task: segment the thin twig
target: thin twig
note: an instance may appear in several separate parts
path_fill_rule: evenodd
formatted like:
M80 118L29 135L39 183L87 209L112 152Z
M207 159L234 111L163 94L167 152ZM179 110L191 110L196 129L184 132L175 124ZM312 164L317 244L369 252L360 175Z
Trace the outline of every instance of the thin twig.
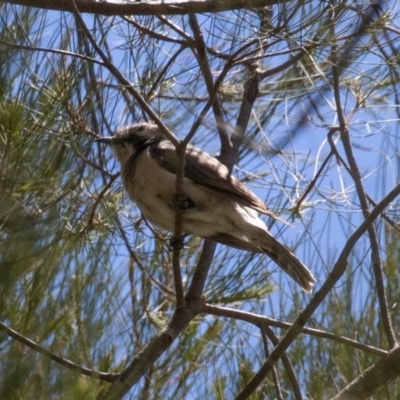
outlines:
M259 326L260 332L261 330L261 334L264 350L266 360L269 356L269 353L268 342L265 330L265 326L267 325L262 324Z
M157 124L160 129L173 144L178 152L181 145L175 137L162 122L154 111L150 107L144 98L136 91L119 71L97 44L83 20L77 7L74 0L71 0L74 10L75 16L90 42L103 61L105 66L125 87L135 98L141 106ZM184 301L181 275L180 272L179 261L180 249L174 249L173 257L174 275L177 303L178 307L183 305ZM179 206L178 208L176 217L175 232L175 239L177 239L177 235L181 236L182 229L178 227L182 225L182 216L179 211ZM177 186L177 196L180 192L179 190L183 180L183 168L180 174L177 173L176 188ZM182 169L184 164L184 156L179 158L182 164Z
M273 75L283 71L287 69L289 67L297 63L307 52L310 47L312 50L312 46L306 45L300 50L298 54L295 55L285 62L274 68L271 68L264 71L259 71L259 76L260 82L266 78Z
M170 322L166 328L160 333L147 343L145 347L137 354L125 370L115 379L107 392L103 395L102 400L120 400L138 380L144 376L152 365L157 361L172 344L180 333L187 327L192 319L197 315L197 311L189 307L181 307L176 309Z
M180 45L184 47L187 47L191 45L185 38L185 40L181 40L171 36L162 34L146 27L146 26L142 25L137 22L131 17L123 16L122 18L130 24L131 24L144 34L154 39L172 43Z
M116 222L117 220L117 225L120 233L131 258L137 265L142 272L144 274L148 277L152 285L156 287L162 292L165 297L170 298L175 294L165 285L153 277L147 270L140 259L136 252L132 249L127 236L117 216Z
M111 61L107 55L103 51L94 39L82 18L74 0L70 0L76 18L92 46L103 61L104 65L111 73L137 101L141 107L157 125L166 137L173 143L175 147L179 147L179 142L172 133L171 133L158 116L151 108L145 99L141 95L120 72L116 66Z
M191 137L196 131L202 123L206 115L213 104L218 94L218 91L230 69L232 68L232 58L229 58L222 71L219 75L215 82L213 90L211 94L209 95L208 100L199 114L192 126L188 134ZM227 147L221 142L221 152Z
M302 396L300 387L299 382L293 367L291 363L287 354L283 352L282 358L282 362L285 368L289 382L290 382L295 400L302 400ZM274 346L278 345L279 341L278 337L275 334L268 324L264 324L264 328L269 339L273 344Z
M261 324L260 328L262 340L264 348L264 352L267 359L269 355L268 342L268 341L266 333L267 328L271 329L267 326ZM283 400L283 396L282 396L280 383L279 381L277 372L275 366L272 370L272 374L276 392L278 400Z
M299 212L302 203L307 196L315 185L320 176L324 170L330 159L334 154L333 150L330 151L330 152L321 165L321 166L317 172L312 180L303 192L299 199L298 200L296 205L292 212L295 217ZM337 131L338 128L331 128L329 132L328 133L328 137L332 136L333 133Z
M46 357L69 369L86 376L105 381L112 382L118 377L118 374L104 373L96 371L80 366L65 358L59 356L53 353L31 340L5 325L4 323L0 322L0 329L4 332L9 336L30 348L36 352L41 354Z
M243 95L239 112L232 138L232 142L233 150L228 154L221 154L221 157L228 157L228 166L231 170L238 157L240 147L243 141L244 137L250 118L253 107L259 93L260 74L257 71L257 65L253 64L249 66L249 75L245 83Z
M59 55L66 56L81 59L88 62L104 66L103 62L91 57L81 54L65 50L50 48L22 45L18 44L14 44L4 40L0 40L0 44L4 45L12 49L18 49L32 51L36 52L41 51L48 53L61 54Z
M388 217L386 213L382 213L381 216L382 219L394 230L399 234L400 234L400 226L396 223L390 218ZM367 194L366 196L371 205L375 207L377 203Z
M195 42L193 38L180 27L172 22L166 17L163 15L161 15L157 17L157 18L166 25L168 26L186 40L190 47L195 47Z
M186 144L182 142L179 147L176 148L177 164L175 174L176 172L176 178L175 182L177 206L175 212L175 223L172 241L173 245L173 271L175 288L176 302L176 306L177 308L185 306L185 300L184 295L180 262L180 256L183 240L183 229L184 207L185 197L183 191L183 183L185 168L185 158Z
M97 209L97 207L103 199L106 193L120 174L118 173L114 174L101 191L98 195L95 201L91 206L91 212L90 212L87 224L83 227L79 233L81 235L85 233L89 230L93 228L94 224L93 221L95 220L95 216Z
M207 54L207 48L195 14L189 14L189 23L193 32L196 49L195 54L199 63L200 70L201 70L208 93L210 96L215 90L213 77ZM223 109L218 96L215 96L212 106L216 122L216 126L220 137L221 145L221 154L231 149L230 142L227 131L227 125L224 121Z
M280 384L279 379L276 368L274 367L273 366L272 371L273 379L275 387L276 393L276 398L279 400L284 400Z
M248 398L260 384L276 362L300 333L305 324L328 294L336 283L345 272L348 258L356 243L380 214L400 193L400 185L397 185L371 212L354 233L350 237L344 247L327 279L319 290L315 294L305 309L301 311L291 327L272 352L264 364L237 396L234 400L243 400Z
M348 400L355 399L360 400L369 399L381 387L388 384L400 375L400 348L398 347L393 349L384 357L380 359L367 369L360 374L334 397L330 400Z
M150 89L147 94L147 98L151 98L156 91L156 89L160 84L160 83L180 54L185 50L186 46L182 45L173 55L168 61L162 70L158 73L156 78Z
M281 321L253 313L225 307L216 306L204 303L202 312L213 315L236 319L253 324L258 327L262 325L267 326L271 326L283 329L290 329L293 324ZM383 356L387 354L387 351L368 345L361 343L349 338L318 329L302 327L301 333L310 335L310 336L322 338L337 342L363 351L364 352Z
M345 161L341 156L336 147L333 141L330 137L328 137L328 141L329 141L331 148L331 152L332 150L335 155L335 156L340 164L341 165L346 169L350 176L352 176L352 173L350 168ZM400 227L390 218L389 218L385 212L382 212L380 216L388 225L398 233L400 233ZM366 193L366 197L373 207L376 207L377 203Z
M334 95L336 104L336 108L340 129L340 135L355 185L364 218L368 218L369 212L368 203L362 181L362 177L358 167L356 159L354 155L346 120L344 116L341 104L339 76L337 66L333 63L333 79ZM390 348L398 347L398 344L391 319L389 309L384 283L382 264L377 234L374 223L368 227L368 232L371 248L371 258L375 279L381 319L383 326ZM333 59L336 51L333 48L332 55Z

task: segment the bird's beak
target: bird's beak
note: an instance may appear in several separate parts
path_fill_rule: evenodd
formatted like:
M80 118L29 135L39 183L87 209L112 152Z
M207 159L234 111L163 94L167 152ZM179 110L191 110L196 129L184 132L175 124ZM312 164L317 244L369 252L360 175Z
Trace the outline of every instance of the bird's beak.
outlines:
M95 139L95 142L104 143L110 145L113 143L114 139L113 137L105 137L103 138L99 138Z

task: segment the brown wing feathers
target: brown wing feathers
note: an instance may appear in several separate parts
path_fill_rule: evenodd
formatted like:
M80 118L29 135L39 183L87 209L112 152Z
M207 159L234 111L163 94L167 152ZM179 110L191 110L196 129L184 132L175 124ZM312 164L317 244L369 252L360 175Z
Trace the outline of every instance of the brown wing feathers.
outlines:
M265 204L247 189L240 181L230 174L228 169L215 158L203 151L192 146L188 146L185 157L185 177L192 180L196 184L221 196L232 200L244 206L252 208L261 213L273 216L273 213L268 210ZM160 141L162 142L151 145L150 149L152 157L157 160L158 164L171 172L175 173L177 160L174 146L169 141Z

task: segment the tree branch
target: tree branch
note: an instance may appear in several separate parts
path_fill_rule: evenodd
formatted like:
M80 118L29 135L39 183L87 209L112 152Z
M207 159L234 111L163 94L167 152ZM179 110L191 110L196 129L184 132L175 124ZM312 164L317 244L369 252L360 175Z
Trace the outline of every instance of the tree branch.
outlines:
M189 13L195 13L218 12L237 9L247 9L260 8L277 4L285 3L289 0L252 0L250 3L243 0L232 0L228 1L220 0L176 0L171 2L157 1L146 2L124 3L119 1L77 0L75 2L79 11L83 13L92 13L111 16L120 15L174 15L183 15ZM48 9L61 11L74 12L74 7L70 0L8 0L7 3L32 7L44 9Z
M285 329L289 329L293 326L291 323L280 321L275 319L249 312L225 307L216 306L208 304L204 304L201 312L217 316L239 320L250 323L258 327L261 325L267 326L266 325ZM321 330L312 328L307 328L303 327L301 333L310 335L310 336L322 338L334 341L360 350L369 353L384 356L389 352L366 344L361 343L349 338Z
M349 256L355 245L362 235L366 232L368 228L380 214L400 193L400 185L397 185L372 211L355 232L351 235L338 258L328 278L319 290L315 294L305 309L301 311L291 327L279 343L274 349L264 364L237 396L234 400L242 400L247 399L262 382L273 366L299 334L306 323L336 283L345 272Z
M171 132L167 128L155 112L151 108L145 99L141 95L120 72L103 51L92 36L81 15L75 0L69 0L68 3L70 3L75 16L84 32L97 54L102 58L104 65L110 72L124 87L136 100L144 111L149 115L165 135L176 147L179 146L179 142Z
M193 32L196 48L195 54L199 63L199 66L204 78L208 93L210 97L214 91L214 81L209 61L207 55L207 48L195 14L189 14L189 23ZM221 154L231 150L230 142L226 127L227 126L224 120L222 106L217 95L215 96L212 105L216 122L217 129L220 137L221 145Z
M183 245L183 221L185 209L184 203L186 200L183 190L183 184L185 165L185 157L186 143L182 142L176 149L177 162L176 171L176 180L175 182L177 206L175 212L175 222L172 240L175 245L173 247L173 270L176 299L176 308L184 307L185 303L180 262L180 256Z
M120 400L140 378L145 375L148 370L171 345L177 337L188 325L197 313L188 307L177 308L168 326L159 334L152 339L134 358L130 364L114 381L107 392L103 395L102 400Z
M232 138L233 151L228 155L221 155L229 158L228 164L230 169L232 169L238 155L240 146L243 140L250 118L253 107L259 93L259 82L260 84L259 74L257 70L257 65L252 64L250 67L249 75L245 83L242 101Z
M292 388L293 395L295 400L302 400L301 390L297 376L287 354L285 352L282 357L282 362L285 368L289 382ZM268 324L264 324L263 328L264 328L268 337L274 346L277 346L279 342L279 338L275 334Z
M0 321L0 329L4 332L9 336L21 343L30 348L34 351L41 354L46 357L69 369L81 374L87 376L104 381L113 382L117 378L117 374L108 373L104 373L92 370L81 366L76 364L69 360L59 356L51 352L45 348L41 346L35 342L27 338L16 331L10 328L6 325Z
M359 400L366 399L373 395L378 389L400 375L400 348L398 347L389 352L386 356L379 360L369 368L366 370L333 398L330 400L346 400L355 399Z
M340 129L341 135L340 135L349 164L351 175L354 181L364 218L367 218L369 214L368 202L362 181L362 177L358 167L356 159L354 155L349 133L341 104L338 68L334 62L332 72L333 77L334 95L336 104L336 108ZM398 346L397 340L393 328L385 289L381 258L377 234L374 224L372 224L367 228L371 247L371 258L376 284L382 324L390 347L391 349ZM335 63L335 47L332 52L332 58Z
M200 257L193 275L192 281L186 296L186 299L188 303L200 301L202 296L206 279L208 275L208 272L212 262L216 246L216 242L205 241L203 247Z

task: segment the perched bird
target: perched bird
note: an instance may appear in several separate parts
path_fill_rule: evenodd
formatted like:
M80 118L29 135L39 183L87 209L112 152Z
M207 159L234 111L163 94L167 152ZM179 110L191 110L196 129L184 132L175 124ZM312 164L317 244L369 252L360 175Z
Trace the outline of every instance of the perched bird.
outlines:
M305 265L298 260L291 250L277 241L269 232L265 224L258 216L257 212L272 216L265 204L232 175L226 167L213 156L188 144L185 155L185 165L182 189L184 196L183 233L196 235L206 239L256 253L265 253L274 261L307 292L311 291L315 278ZM162 134L157 125L146 123L139 123L118 130L115 136L97 139L98 142L111 144L122 168L121 172L124 186L132 200L136 202L146 219L156 225L169 231L174 230L177 205L176 190L176 174L177 156L174 145Z

